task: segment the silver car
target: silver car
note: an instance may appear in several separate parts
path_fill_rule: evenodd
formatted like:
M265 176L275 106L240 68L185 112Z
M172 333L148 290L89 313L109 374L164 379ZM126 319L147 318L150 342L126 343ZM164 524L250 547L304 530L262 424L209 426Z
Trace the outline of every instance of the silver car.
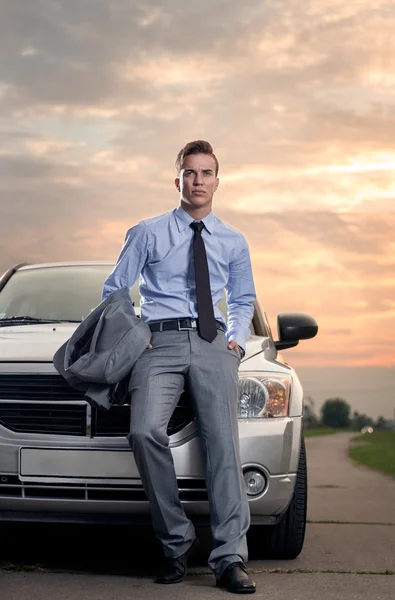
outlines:
M126 436L129 429L130 404L114 405L110 410L98 409L87 402L83 393L71 388L54 367L52 360L57 349L70 337L77 326L101 301L102 285L113 266L110 262L21 264L7 270L0 279L0 521L142 523L150 523L150 509ZM306 521L307 495L306 459L303 432L303 388L294 369L280 358L278 351L297 345L299 340L315 337L318 330L315 320L308 315L297 313L280 313L277 321L279 341L274 341L266 315L257 300L245 356L239 367L239 396L238 407L241 459L251 516L249 544L257 557L294 558L302 551ZM209 508L195 418L186 392L184 392L171 418L168 430L178 481L180 497L187 513L196 524L209 525ZM130 291L138 315L139 299L138 283ZM225 296L221 308L226 317L227 312Z

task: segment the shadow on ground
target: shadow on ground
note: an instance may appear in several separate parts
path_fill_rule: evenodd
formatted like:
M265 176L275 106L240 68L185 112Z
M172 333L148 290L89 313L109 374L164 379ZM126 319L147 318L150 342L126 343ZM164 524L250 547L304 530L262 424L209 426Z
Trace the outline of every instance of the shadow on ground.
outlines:
M161 564L162 556L161 546L150 527L129 526L87 525L54 524L50 525L17 523L0 526L0 565L5 568L19 570L41 568L53 570L119 574L139 576L151 576ZM191 566L207 566L207 560L211 546L211 535L208 527L196 529L200 542L200 547L195 556L189 561Z
M40 568L59 571L71 571L142 576L154 575L163 560L162 548L151 527L147 526L104 525L90 524L86 525L60 524L13 523L0 525L0 567L16 570L32 570ZM188 560L189 566L202 568L210 572L207 565L208 558L213 545L210 527L196 526L196 533L199 540L198 550ZM248 533L249 559L261 558L262 541L256 546L256 535L252 539ZM264 540L264 530L258 536Z

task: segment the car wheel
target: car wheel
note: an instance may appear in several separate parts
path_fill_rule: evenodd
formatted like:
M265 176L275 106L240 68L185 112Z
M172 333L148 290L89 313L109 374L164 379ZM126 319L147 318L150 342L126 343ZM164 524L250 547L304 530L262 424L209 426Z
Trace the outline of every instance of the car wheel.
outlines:
M277 525L268 527L256 526L251 526L248 541L255 558L285 559L294 559L299 555L303 547L305 535L307 508L307 467L305 445L304 439L302 435L300 454L296 481L292 500Z

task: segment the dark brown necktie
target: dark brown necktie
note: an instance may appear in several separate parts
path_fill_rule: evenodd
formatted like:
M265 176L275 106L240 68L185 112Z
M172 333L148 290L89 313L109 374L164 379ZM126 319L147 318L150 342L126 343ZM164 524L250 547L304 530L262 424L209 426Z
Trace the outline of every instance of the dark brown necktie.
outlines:
M204 241L201 233L205 224L201 221L189 224L194 231L193 247L194 255L195 274L199 332L201 337L211 342L217 337L217 330L213 307L207 259Z

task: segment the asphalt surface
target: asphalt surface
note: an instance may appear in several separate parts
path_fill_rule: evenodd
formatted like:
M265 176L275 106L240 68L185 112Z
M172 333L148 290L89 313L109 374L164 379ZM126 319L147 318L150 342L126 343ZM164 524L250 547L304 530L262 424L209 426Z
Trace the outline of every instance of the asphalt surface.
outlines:
M301 555L294 561L264 561L251 558L247 566L257 585L256 598L291 600L328 599L345 600L395 600L395 479L357 465L347 457L347 448L352 434L337 434L332 436L306 439L308 472L308 521L305 544ZM151 582L161 556L160 548L151 531L123 528L33 527L20 526L2 529L0 535L0 600L38 600L47 597L53 600L115 600L160 598L179 599L235 597L214 586L214 580L206 565L209 536L204 530L199 531L203 544L202 552L195 558L184 583L168 586L159 586ZM126 542L125 551L120 551L120 542Z

